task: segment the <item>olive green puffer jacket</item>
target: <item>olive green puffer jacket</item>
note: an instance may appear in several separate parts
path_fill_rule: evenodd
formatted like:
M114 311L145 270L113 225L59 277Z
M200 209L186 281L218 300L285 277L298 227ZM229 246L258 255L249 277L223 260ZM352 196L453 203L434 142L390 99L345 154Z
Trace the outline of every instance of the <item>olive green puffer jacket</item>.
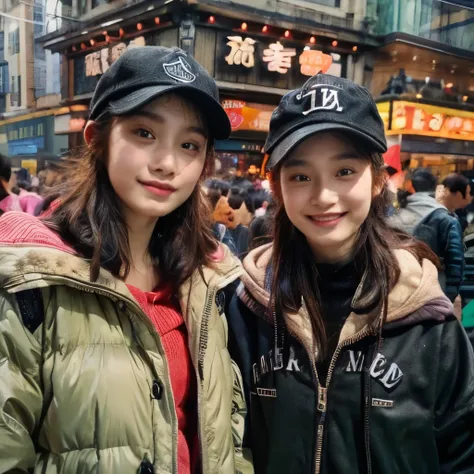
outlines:
M129 292L126 285L106 271L102 271L96 283L89 280L89 263L68 252L58 238L30 216L15 219L36 228L11 239L12 222L4 215L0 221L0 473L90 474L177 473L177 419L164 350L158 333ZM203 474L253 473L250 459L242 452L243 420L246 410L240 375L227 350L227 325L225 317L216 304L216 294L241 274L240 263L227 250L223 261L216 264L216 269L204 268L204 279L197 273L180 290L180 300L189 336L189 347L198 382L198 414ZM24 323L15 293L39 288L45 312L38 326Z

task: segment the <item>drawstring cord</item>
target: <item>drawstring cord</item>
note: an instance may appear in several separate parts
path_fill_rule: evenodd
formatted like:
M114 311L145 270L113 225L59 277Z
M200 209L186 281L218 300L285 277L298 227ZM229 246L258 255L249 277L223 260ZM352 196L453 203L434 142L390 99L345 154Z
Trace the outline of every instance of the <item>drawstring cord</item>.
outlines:
M373 474L372 465L370 434L370 418L372 405L371 386L371 377L370 373L371 367L381 349L383 340L382 335L384 324L387 318L388 306L388 295L387 295L384 302L382 312L382 318L378 328L377 341L369 348L364 369L364 438L367 469L367 474Z

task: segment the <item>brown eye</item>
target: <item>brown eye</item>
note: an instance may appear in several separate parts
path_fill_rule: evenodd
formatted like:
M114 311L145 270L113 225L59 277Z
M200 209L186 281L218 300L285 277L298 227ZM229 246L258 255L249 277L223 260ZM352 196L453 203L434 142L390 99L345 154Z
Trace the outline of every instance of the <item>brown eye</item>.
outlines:
M187 142L187 143L182 144L182 148L187 149L185 150L195 151L199 151L200 149L201 148L197 145L192 143Z
M291 177L291 181L299 182L303 182L310 181L310 180L307 176L299 174L297 175L293 175L295 176Z
M349 169L343 169L339 171L336 176L341 177L349 176L355 173L353 170Z
M154 136L148 131L144 129L141 128L136 130L135 129L134 133L141 138L148 139L154 139Z

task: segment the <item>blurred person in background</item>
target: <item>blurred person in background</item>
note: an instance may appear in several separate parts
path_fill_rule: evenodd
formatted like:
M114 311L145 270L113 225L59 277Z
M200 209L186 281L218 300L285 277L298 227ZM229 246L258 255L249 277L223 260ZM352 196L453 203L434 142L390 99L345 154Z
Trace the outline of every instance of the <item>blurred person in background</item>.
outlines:
M0 219L0 441L0 470L7 472L82 473L91 472L130 474L144 473L217 474L253 473L252 465L242 445L245 398L235 387L241 385L241 377L227 350L227 328L219 294L243 273L239 261L212 235L210 213L200 184L214 160L213 140L229 138L230 122L220 103L217 84L195 60L180 49L146 46L127 50L101 77L93 95L84 135L87 146L82 156L68 164L67 182L60 183L58 203L43 221L27 214L9 213Z
M33 215L37 215L37 211L42 205L43 201L43 197L38 194L39 189L32 186L29 182L23 181L18 181L17 184L19 191L20 202L22 207L22 210L27 213Z
M235 244L237 250L237 254L240 258L248 251L249 245L249 231L248 227L253 217L247 208L245 201L248 195L246 190L233 186L228 200L228 204L233 210L233 217L232 221L229 225L229 231Z
M437 179L428 169L417 169L412 172L411 180L415 193L407 197L405 207L400 209L396 214L389 219L389 224L404 231L427 244L440 259L443 267L439 272L439 279L441 287L452 302L456 299L462 281L464 261L464 248L462 240L462 230L458 219L442 202L438 202L435 197L437 186ZM454 196L454 201L458 202L458 197Z
M0 215L1 215L9 211L15 211L22 212L23 210L21 205L19 196L12 192L11 184L12 184L12 175L11 162L8 156L0 154ZM16 182L16 177L13 181Z
M464 233L464 238L465 252L464 256L465 260L463 276L463 280L459 292L461 297L462 311L462 322L474 348L474 222L471 222L466 229Z
M231 224L234 218L234 212L227 202L227 197L230 187L228 183L220 180L213 179L206 182L206 193L210 203L212 215L214 221L213 226L213 230L214 234L219 241L228 246L231 251L234 255L238 255L236 247L228 228Z
M462 210L472 203L471 187L469 179L461 174L453 173L444 178L441 184L444 189L439 195L438 200L442 204L447 208L449 212L453 214L458 210Z
M254 217L249 226L249 251L273 241L273 228L275 216L275 205L273 201L271 201L265 209L265 213L262 215Z

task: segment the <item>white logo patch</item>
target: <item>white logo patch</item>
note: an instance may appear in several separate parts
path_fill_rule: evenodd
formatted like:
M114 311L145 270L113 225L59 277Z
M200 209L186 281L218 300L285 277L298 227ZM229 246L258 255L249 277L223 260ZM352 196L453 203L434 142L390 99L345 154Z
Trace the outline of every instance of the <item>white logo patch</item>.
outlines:
M192 71L192 69L188 62L182 57L179 57L179 59L171 63L167 63L163 65L164 70L167 75L173 79L185 83L191 83L195 81L196 75Z
M320 84L312 85L312 89L305 93L300 93L295 97L299 100L309 96L311 97L309 109L303 111L303 116L319 110L332 110L337 112L341 112L345 109L339 104L339 89L335 86Z
M371 377L377 380L389 390L393 389L401 383L403 376L403 372L396 363L390 363L386 360L385 356L378 352L369 369ZM355 351L349 350L349 360L346 368L346 372L358 373L363 372L365 356L361 351Z

